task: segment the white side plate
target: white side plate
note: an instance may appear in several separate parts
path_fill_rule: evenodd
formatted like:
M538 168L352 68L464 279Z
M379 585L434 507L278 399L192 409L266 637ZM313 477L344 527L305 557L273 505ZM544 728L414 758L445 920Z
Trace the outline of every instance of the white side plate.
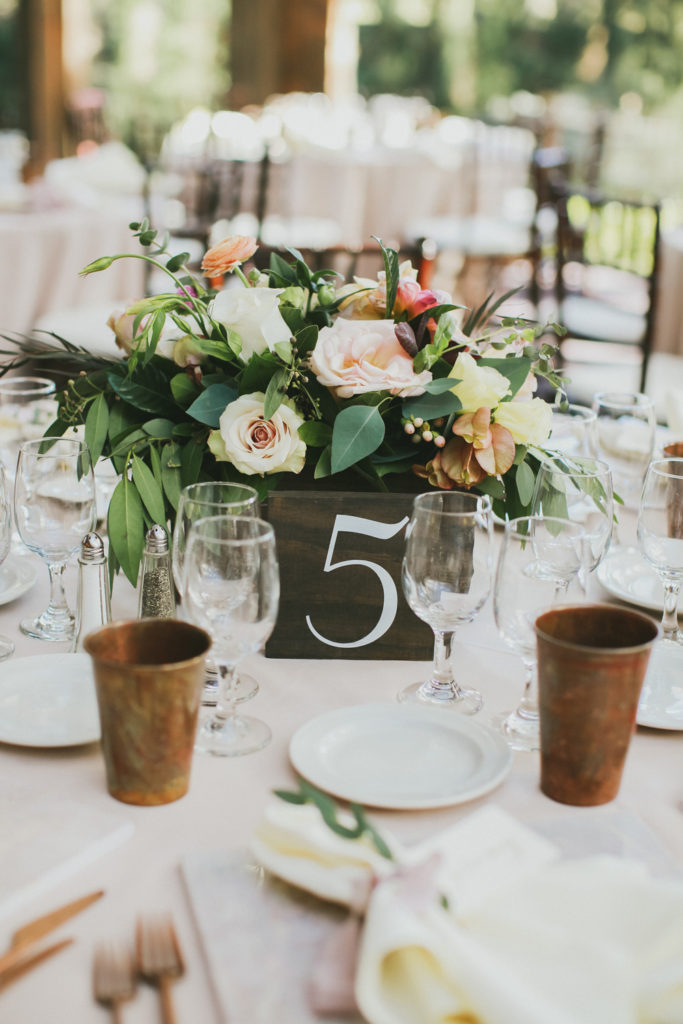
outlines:
M100 738L100 725L90 656L86 654L59 654L53 654L11 659L3 664L0 670L0 742L24 746L55 747L78 745L96 741Z
M683 731L683 645L679 646L660 643L655 644L652 652L637 712L637 723L642 726L658 729Z
M0 605L8 603L18 598L31 589L35 582L37 574L37 568L35 562L29 557L14 554L10 553L0 566Z
M502 736L470 718L445 709L382 703L341 708L325 713L306 723L295 733L290 744L290 759L296 771L313 784L337 797L375 807L390 809L422 809L448 806L471 800L490 791L502 782L511 767L511 753Z
M663 612L664 602L664 587L656 572L644 559L637 548L618 548L607 556L598 566L597 573L599 581L606 590L614 596L628 603L654 611Z

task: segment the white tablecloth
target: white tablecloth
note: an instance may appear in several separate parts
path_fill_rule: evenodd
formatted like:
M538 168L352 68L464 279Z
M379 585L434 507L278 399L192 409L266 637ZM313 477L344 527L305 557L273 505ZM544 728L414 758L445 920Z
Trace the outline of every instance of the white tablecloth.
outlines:
M172 911L189 968L174 990L179 1022L209 1024L227 1019L216 1011L198 937L179 871L180 858L191 852L244 847L274 786L289 787L295 780L287 758L288 743L297 726L320 712L334 707L393 698L398 689L423 675L426 666L412 663L272 661L254 657L250 667L261 683L261 693L253 702L253 712L269 722L274 740L266 750L245 758L225 759L195 756L190 793L177 803L151 809L118 804L106 794L103 760L98 746L46 751L0 745L0 772L5 792L21 794L38 817L63 798L77 802L79 810L60 827L74 830L77 819L100 812L134 825L135 833L127 842L91 863L40 899L30 901L19 911L0 919L0 944L22 923L70 899L101 887L107 889L106 897L54 934L75 936L75 944L0 994L0 1016L13 1024L48 1021L52 1024L85 1024L107 1019L91 998L92 946L104 938L132 940L135 918L140 912ZM643 821L683 869L683 734L639 729L633 740L619 797L610 808ZM571 831L578 852L601 810L562 807L541 795L538 785L538 755L515 753L512 772L497 792L468 804L439 811L415 813L373 812L376 819L406 841L419 841L481 805L491 800L527 823L562 821ZM495 631L489 603L475 623L462 628L456 662L463 679L476 684L486 697L482 720L514 705L520 694L522 671L520 660L505 650ZM17 636L16 658L46 651L47 645L18 636L15 628L20 617L37 610L46 595L43 567L39 586L19 600L0 609L0 629ZM156 993L143 985L136 1000L124 1008L126 1024L141 1024L158 1019ZM135 607L133 590L119 579L114 592L114 614L129 615ZM284 1006L278 1024L292 1024ZM13 842L5 832L0 842Z
M40 318L55 312L101 303L113 306L142 295L144 282L142 261L120 260L103 272L79 278L79 270L98 257L131 251L132 236L128 225L133 216L132 207L106 201L97 209L71 207L23 212L0 212L0 332L28 333Z

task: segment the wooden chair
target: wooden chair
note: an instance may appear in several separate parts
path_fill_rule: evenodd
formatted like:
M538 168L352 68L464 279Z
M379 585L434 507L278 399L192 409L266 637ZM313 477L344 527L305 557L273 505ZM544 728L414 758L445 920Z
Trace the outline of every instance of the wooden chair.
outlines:
M557 247L556 294L558 318L569 332L560 345L561 358L571 377L571 366L581 364L594 370L594 376L586 378L588 390L596 391L610 382L603 372L611 367L623 376L624 365L633 367L631 390L644 388L652 341L657 291L657 277L660 222L660 204L612 198L589 191L565 189L557 196Z

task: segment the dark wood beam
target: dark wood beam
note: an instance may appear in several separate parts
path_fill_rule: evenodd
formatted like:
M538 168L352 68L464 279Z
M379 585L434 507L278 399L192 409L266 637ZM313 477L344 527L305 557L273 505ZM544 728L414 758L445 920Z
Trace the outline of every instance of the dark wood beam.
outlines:
M40 173L48 161L63 156L64 123L65 115L63 66L62 57L62 21L61 0L21 0L20 12L21 20L21 42L24 58L27 131L31 146L28 176Z

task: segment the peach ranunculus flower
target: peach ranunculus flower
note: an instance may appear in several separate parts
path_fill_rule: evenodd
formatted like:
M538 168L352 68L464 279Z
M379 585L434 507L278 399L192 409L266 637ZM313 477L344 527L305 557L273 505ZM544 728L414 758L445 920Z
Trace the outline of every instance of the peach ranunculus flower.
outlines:
M252 256L258 247L255 237L237 235L226 238L206 252L202 261L201 268L205 275L211 278L218 277L229 272Z
M395 324L392 320L366 321L337 319L331 327L324 327L320 330L317 342L310 358L310 365L320 383L334 391L339 398L348 398L365 393L383 391L407 397L423 394L424 386L433 378L429 370L418 374L414 372L412 359L402 347L395 333Z
M462 415L454 422L453 429L455 437L446 444L425 467L415 466L414 471L417 475L428 479L431 484L442 489L451 489L456 485L468 488L480 483L486 476L504 474L512 466L515 455L515 443L511 432L497 423L491 423L491 410L485 406L475 412Z

